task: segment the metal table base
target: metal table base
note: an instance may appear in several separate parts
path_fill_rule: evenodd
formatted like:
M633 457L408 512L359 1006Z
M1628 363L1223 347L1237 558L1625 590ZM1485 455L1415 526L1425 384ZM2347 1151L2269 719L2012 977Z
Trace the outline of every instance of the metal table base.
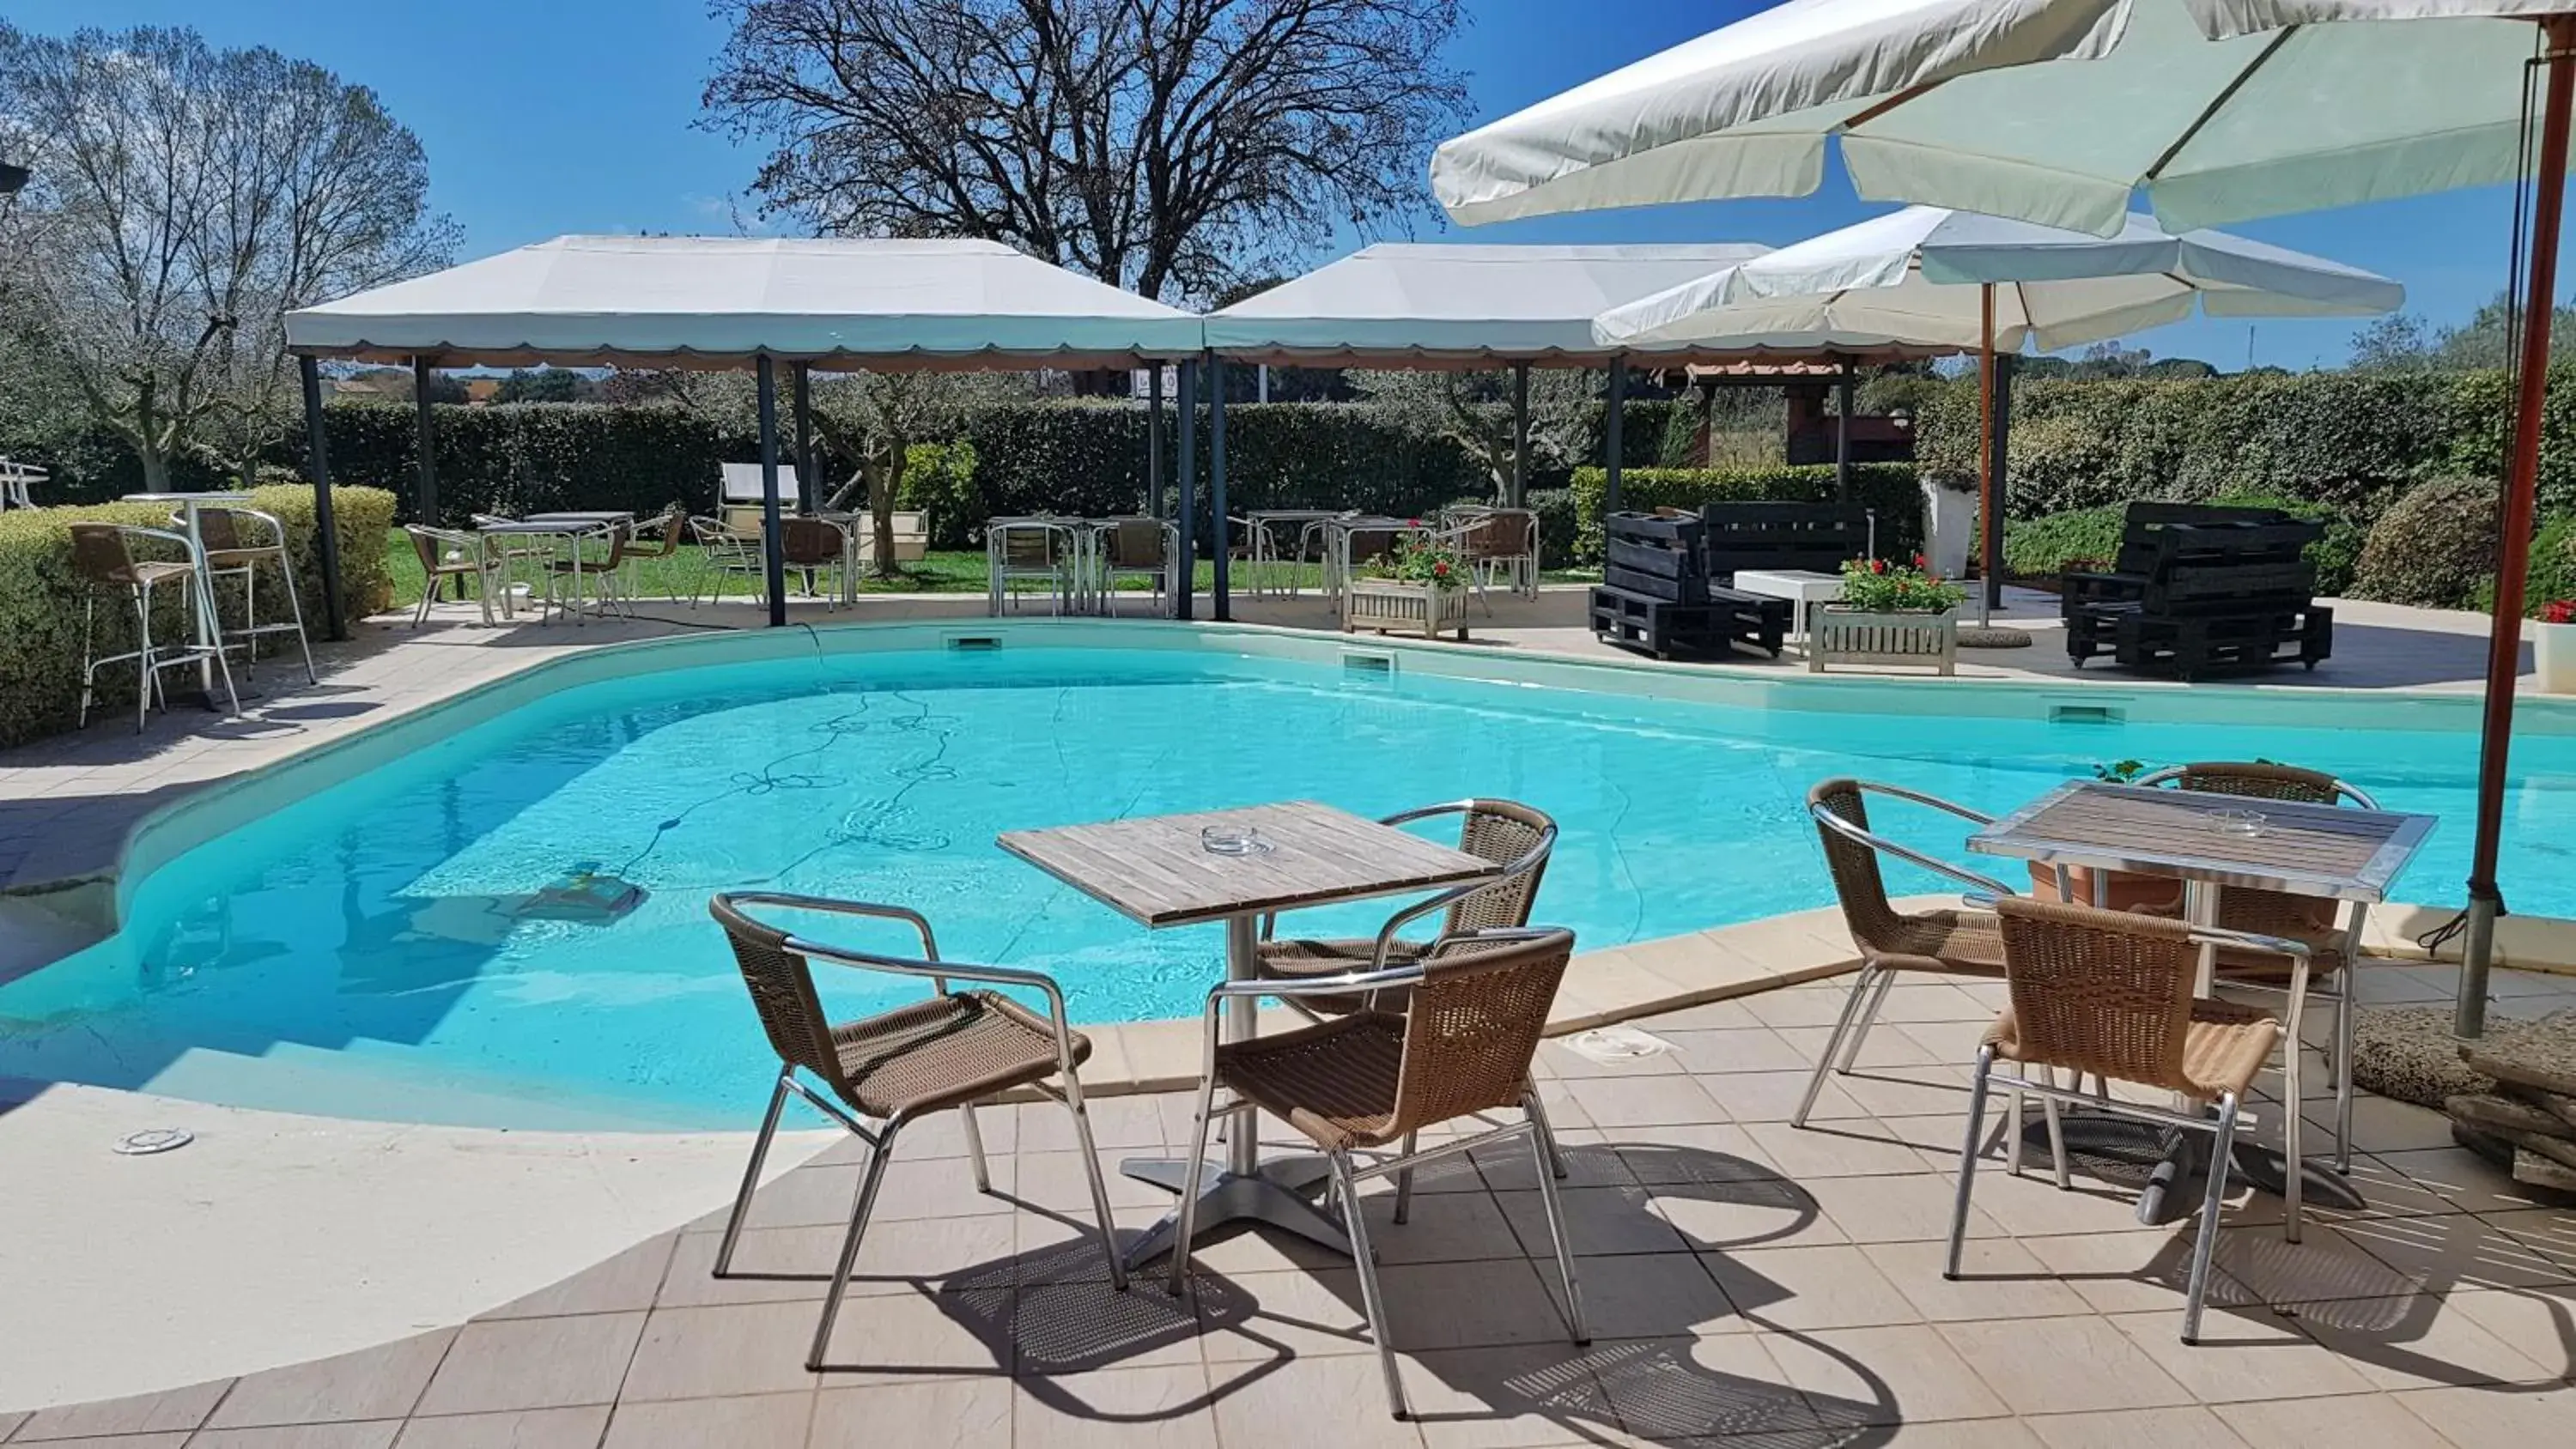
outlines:
M1291 1232L1347 1257L1353 1250L1340 1224L1307 1195L1327 1177L1328 1167L1321 1157L1296 1157L1258 1166L1249 1174L1211 1163L1197 1164L1199 1203L1193 1227L1194 1240L1218 1224L1246 1220ZM1178 1159L1137 1159L1121 1163L1124 1175L1179 1194L1189 1182L1193 1165ZM1126 1264L1132 1272L1172 1249L1179 1214L1177 1206L1127 1247Z
M2199 1133L2172 1129L2136 1119L2069 1108L2061 1112L2061 1125L2071 1169L2083 1168L2099 1179L2138 1187L2136 1219L2142 1226L2163 1226L2188 1214L2203 1199L2210 1139ZM2280 1198L2288 1185L2286 1158L2277 1148L2239 1141L2232 1150L2232 1172L2258 1190ZM2344 1176L2312 1165L2303 1172L2303 1202L2333 1210L2358 1211L2368 1204ZM2046 1121L2035 1119L2022 1128L2023 1149L2045 1163L2051 1150Z

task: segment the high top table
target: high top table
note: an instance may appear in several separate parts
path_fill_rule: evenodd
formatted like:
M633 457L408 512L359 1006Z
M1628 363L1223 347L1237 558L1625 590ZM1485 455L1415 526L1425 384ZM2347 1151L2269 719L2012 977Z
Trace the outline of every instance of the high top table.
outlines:
M2186 917L2195 925L2216 926L2222 891L2234 886L2351 903L2354 913L2386 899L2386 892L2437 824L2434 816L2081 780L2069 782L1977 832L1966 842L1971 851L2053 866L2062 900L2069 897L2069 867L2122 872L2180 880ZM2184 1146L2157 1166L2137 1206L2141 1223L2160 1224L2167 1196L2196 1162L2197 1136L2186 1132ZM2297 1164L2281 1164L2265 1149L2239 1144L2236 1163L2257 1185L2278 1193ZM2195 990L2208 997L2215 985L2216 947L2201 947ZM2258 835L2225 831L2220 815L2250 811L2262 817ZM2323 1199L2360 1203L2359 1195L2339 1178L2318 1185ZM2345 961L2346 972L2359 970L2356 948Z
M1495 863L1318 802L1294 802L1194 814L1170 815L1007 833L997 837L1000 847L1151 929L1224 921L1228 980L1243 981L1255 976L1259 918L1276 911L1453 886L1498 875ZM1255 1117L1237 1120L1222 1168L1170 1159L1133 1159L1121 1165L1127 1175L1174 1191L1200 1194L1195 1232L1238 1219L1257 1219L1348 1254L1350 1246L1341 1229L1298 1189L1313 1178L1303 1161L1261 1166ZM1129 1248L1128 1262L1139 1266L1171 1248L1179 1214L1177 1207ZM1256 1002L1245 997L1228 1003L1224 1038L1238 1042L1256 1035ZM1266 847L1242 855L1208 850L1202 832L1210 828L1254 834Z

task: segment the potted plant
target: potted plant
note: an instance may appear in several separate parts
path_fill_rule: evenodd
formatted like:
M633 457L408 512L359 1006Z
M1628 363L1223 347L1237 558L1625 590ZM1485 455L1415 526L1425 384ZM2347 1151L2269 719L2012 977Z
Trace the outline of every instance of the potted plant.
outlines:
M1843 566L1842 598L1820 610L1809 648L1810 670L1820 672L1830 663L1882 666L1929 665L1945 676L1955 672L1956 612L1965 592L1926 568L1919 554L1912 565L1897 565L1878 559L1847 561Z
M1468 563L1454 546L1429 533L1413 532L1398 536L1388 553L1348 581L1343 598L1343 626L1346 633L1367 626L1382 634L1395 630L1420 633L1426 640L1453 628L1461 641L1467 638ZM1420 520L1410 520L1409 528L1420 529Z
M2576 600L2561 599L2547 603L2540 609L2534 629L2534 649L2537 687L2541 692L2555 694L2576 694Z

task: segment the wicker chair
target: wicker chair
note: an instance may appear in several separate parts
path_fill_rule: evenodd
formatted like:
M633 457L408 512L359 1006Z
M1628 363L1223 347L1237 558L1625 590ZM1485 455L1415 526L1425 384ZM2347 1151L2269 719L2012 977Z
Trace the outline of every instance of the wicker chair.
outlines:
M2335 1171L2349 1173L2354 1089L2351 1069L2357 978L2347 967L2358 965L2366 905L2354 901L2339 927L2333 901L2246 887L2226 887L2220 892L2217 925L2236 931L2297 940L2307 946L2311 985L2334 1002L2332 1070L2335 1099ZM2359 787L2322 772L2266 762L2199 762L2161 770L2140 778L2137 784L2298 803L2378 809L2377 801ZM2278 957L2267 953L2222 949L2217 954L2217 980L2230 989L2279 993L2287 973Z
M484 625L494 625L493 607L497 600L507 614L512 608L503 561L482 535L412 524L404 526L424 574L424 588L412 619L415 628L426 622L448 579L475 579L476 594Z
M636 532L652 531L653 539L649 544L631 536L623 552L623 559L629 567L630 576L623 588L630 598L639 592L632 579L633 566L637 560L674 558L691 537L692 522L683 503L673 502L661 515L637 522ZM671 580L671 601L677 602L676 577Z
M1262 975L1286 980L1379 969L1421 958L1430 943L1403 939L1399 934L1409 924L1439 912L1443 937L1481 929L1525 927L1559 829L1551 817L1527 805L1503 799L1475 798L1412 809L1382 818L1379 823L1393 827L1453 814L1459 817L1458 849L1496 864L1496 877L1451 888L1395 912L1371 938L1280 938L1275 935L1278 915L1261 917L1255 962ZM1369 1006L1398 1009L1403 995L1394 991L1366 1004L1354 998L1305 997L1293 1002L1312 1016L1339 1014Z
M790 516L781 521L782 557L786 570L802 573L807 596L817 596L817 574L827 577L835 570L847 570L851 551L851 535L840 525L816 517ZM840 607L838 590L824 596L830 609Z
M1015 1088L1034 1088L1063 1102L1072 1114L1112 1284L1123 1291L1127 1281L1077 1071L1091 1044L1067 1025L1064 997L1055 980L1039 972L941 961L927 919L905 908L772 893L715 895L709 909L725 931L781 1068L714 1261L714 1277L726 1276L786 1098L792 1091L869 1145L869 1155L806 1366L819 1373L868 1219L900 1131L917 1119L953 1108L960 1112L977 1187L990 1192L989 1176L974 1106ZM932 982L930 998L858 1021L836 1024L826 1018L815 991L809 962L815 960ZM916 931L922 955L915 959L820 945L753 918L749 906L902 921ZM1048 1012L1042 1017L995 990L952 991L952 980L1015 988L1043 996ZM871 1133L860 1119L882 1124Z
M223 646L203 643L196 627L213 608L195 544L181 533L113 523L77 522L69 524L72 572L85 593L83 682L76 722L82 729L95 698L96 673L101 668L131 660L138 665L137 733L145 728L151 703L163 695L160 673L170 668L210 664L220 677L234 717L240 714L240 703ZM104 657L96 653L98 600L104 593L133 605L137 648ZM167 586L180 592L191 628L182 643L157 643L153 635L154 589ZM182 554L183 560L138 559L132 549L135 544Z
M2207 1192L2189 1273L2182 1340L2196 1344L2242 1101L2254 1080L2284 1042L2284 1101L2298 1102L2298 1005L2309 959L2303 943L2088 907L2007 897L1994 901L2004 947L2010 1002L1978 1049L1944 1276L1957 1280L1988 1094L1993 1084L2164 1125L2215 1134ZM2273 953L2288 960L2292 986L2288 1021L2252 1008L2193 996L2201 945ZM2079 1084L2087 1074L2174 1092L2197 1103L2216 1103L2216 1117L2083 1094ZM2299 1240L2301 1214L2299 1113L2283 1112L2287 1178L2283 1234L2291 1243ZM2049 1068L2045 1075L1995 1070L1998 1059L2020 1068ZM2056 1085L2058 1068L2073 1070L2078 1088Z
M1189 1161L1205 1160L1213 1117L1257 1110L1282 1118L1325 1152L1395 1418L1406 1418L1407 1407L1358 1189L1358 1182L1526 1134L1531 1139L1540 1190L1563 1283L1566 1324L1576 1345L1589 1342L1554 1174L1548 1170L1549 1129L1529 1068L1575 940L1571 930L1551 928L1476 932L1444 937L1413 962L1387 970L1292 982L1256 979L1222 984L1211 991L1205 1018L1204 1065ZM1221 1044L1218 1026L1233 1000L1378 992L1400 985L1410 989L1411 1007L1406 1013L1360 1012L1274 1035ZM1424 1128L1517 1106L1521 1122L1443 1141L1428 1151L1377 1155L1391 1144L1410 1144ZM1186 1283L1196 1194L1182 1195L1170 1276L1175 1293ZM1234 1095L1223 1108L1214 1099L1220 1086Z
M1848 1074L1897 976L1906 971L2000 979L2004 973L2003 945L1993 915L1981 911L1946 909L1911 915L1896 911L1888 897L1878 856L1889 855L1984 893L2012 896L2011 888L1872 834L1864 797L1877 794L1943 811L1981 826L1992 818L1933 796L1894 786L1839 777L1817 784L1809 794L1809 811L1817 824L1825 859L1848 927L1861 956L1861 967L1791 1124L1804 1128L1830 1070Z
M1115 519L1099 530L1101 553L1098 586L1102 590L1101 611L1115 614L1116 584L1122 578L1140 578L1150 583L1156 614L1161 613L1166 593L1173 588L1177 553L1177 526L1148 516Z
M716 517L697 516L688 521L689 532L702 551L702 570L692 589L691 604L693 610L703 597L722 602L728 581L738 577L748 581L754 603L765 600L767 575L765 554L759 537L738 532Z
M301 614L286 528L276 515L245 507L208 505L198 511L198 536L204 548L209 596L219 582L238 579L242 592L243 617L240 627L222 629L223 637L240 640L249 663L256 665L256 646L261 635L290 634L300 648L309 684L318 682ZM262 623L258 615L257 571L264 565L273 567L289 608L288 618ZM185 514L173 513L172 527L184 528Z

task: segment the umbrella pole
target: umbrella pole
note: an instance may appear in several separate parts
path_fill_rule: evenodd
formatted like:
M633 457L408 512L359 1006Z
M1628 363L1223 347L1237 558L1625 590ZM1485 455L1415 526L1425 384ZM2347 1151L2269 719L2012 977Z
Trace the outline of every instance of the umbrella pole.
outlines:
M1979 355L1980 425L1980 569L1978 629L1990 628L1992 607L1998 600L2001 547L2000 502L1994 445L1995 367L1995 308L1994 283L1981 284L1981 345Z
M2455 1011L2455 1032L2466 1039L2483 1036L2494 927L2502 905L2496 874L2512 720L2520 661L2529 548L2534 519L2558 248L2568 160L2571 110L2576 110L2576 14L2545 19L2546 50L2545 107L2540 139L2517 380L2518 388L2505 493L2500 507L2502 535L2490 637L2466 937Z

